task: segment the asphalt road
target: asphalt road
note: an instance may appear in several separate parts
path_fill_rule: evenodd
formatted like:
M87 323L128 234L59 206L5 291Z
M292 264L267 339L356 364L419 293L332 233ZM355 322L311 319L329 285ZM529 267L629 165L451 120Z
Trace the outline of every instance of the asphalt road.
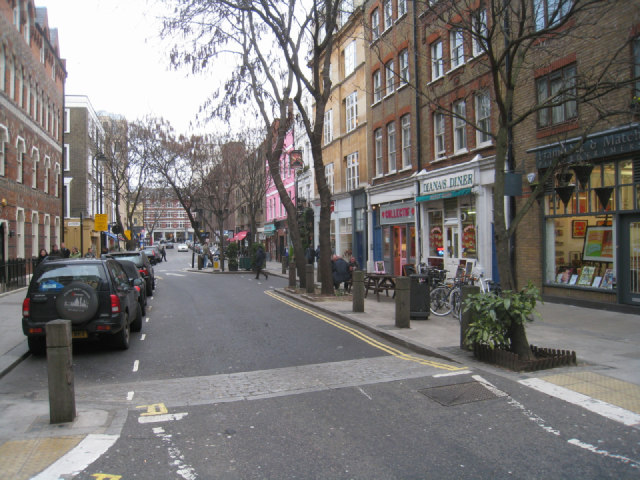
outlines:
M156 266L158 286L141 333L134 334L129 351L113 351L96 344L74 345L77 402L119 405L129 413L116 444L74 479L267 479L558 478L637 478L640 474L640 431L605 419L504 378L404 351L341 322L282 300L272 290L286 286L285 278L255 279L252 274L212 275L185 271L190 255L169 251L168 262ZM46 388L46 364L44 359L29 358L0 382L0 393L31 392Z

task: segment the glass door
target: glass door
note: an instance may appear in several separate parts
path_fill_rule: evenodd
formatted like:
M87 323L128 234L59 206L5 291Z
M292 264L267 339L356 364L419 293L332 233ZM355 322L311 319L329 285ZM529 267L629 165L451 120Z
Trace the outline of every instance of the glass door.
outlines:
M621 254L619 260L619 280L617 284L621 302L629 304L640 305L640 215L630 215L626 216L621 216L620 244L621 248Z

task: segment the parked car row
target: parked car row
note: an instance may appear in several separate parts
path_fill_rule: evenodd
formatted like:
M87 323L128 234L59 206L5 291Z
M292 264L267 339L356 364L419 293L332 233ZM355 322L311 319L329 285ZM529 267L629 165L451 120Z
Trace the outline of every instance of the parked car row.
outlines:
M23 302L22 315L22 331L27 337L29 349L34 355L43 355L46 350L46 323L56 319L67 319L71 321L72 339L83 339L98 338L118 349L129 349L130 331L139 332L142 328L142 318L146 313L148 299L155 288L155 279L153 267L149 259L143 251L105 253L101 258L70 258L48 257L39 264L34 273Z

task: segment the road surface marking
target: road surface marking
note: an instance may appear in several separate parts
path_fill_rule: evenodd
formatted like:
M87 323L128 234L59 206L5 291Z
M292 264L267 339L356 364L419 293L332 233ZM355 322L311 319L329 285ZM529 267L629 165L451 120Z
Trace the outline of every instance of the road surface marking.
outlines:
M160 427L153 428L153 433L159 438L160 438L167 448L167 452L171 460L170 465L173 467L177 467L176 473L185 480L194 480L198 477L194 468L184 462L184 454L176 446L172 440L172 435L165 433L164 429Z
M537 378L529 378L531 379L520 380L519 383L551 396L582 407L590 411L628 426L640 426L640 415L622 408L565 388L545 381Z
M383 343L361 332L338 321L332 319L307 307L303 306L283 297L278 294L268 290L263 293L281 302L315 317L323 321L352 335L370 345L398 358L409 361L420 363L420 364L451 371L457 371L465 369L467 367L458 367L439 362L429 360L409 354Z
M129 401L133 400L134 395L134 391L129 391L127 394L127 400Z
M461 375L468 374L472 373L471 370L460 370L462 371L450 372L451 373L437 374L433 375L434 378L438 378L456 376Z
M132 371L135 372L137 372L139 368L139 360L135 360L134 363Z
M145 340L146 336L146 334L141 334L141 336L140 340L143 341Z

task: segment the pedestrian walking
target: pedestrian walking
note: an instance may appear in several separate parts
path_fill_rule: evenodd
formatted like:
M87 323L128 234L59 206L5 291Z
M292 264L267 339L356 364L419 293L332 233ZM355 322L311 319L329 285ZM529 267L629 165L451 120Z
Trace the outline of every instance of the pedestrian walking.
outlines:
M266 257L265 253L261 245L256 248L254 264L254 269L256 272L256 279L260 279L259 278L261 272L265 277L265 279L268 279L268 272L264 271L263 270Z
M166 254L165 245L162 245L161 248L161 252L162 260L165 261L166 261Z

